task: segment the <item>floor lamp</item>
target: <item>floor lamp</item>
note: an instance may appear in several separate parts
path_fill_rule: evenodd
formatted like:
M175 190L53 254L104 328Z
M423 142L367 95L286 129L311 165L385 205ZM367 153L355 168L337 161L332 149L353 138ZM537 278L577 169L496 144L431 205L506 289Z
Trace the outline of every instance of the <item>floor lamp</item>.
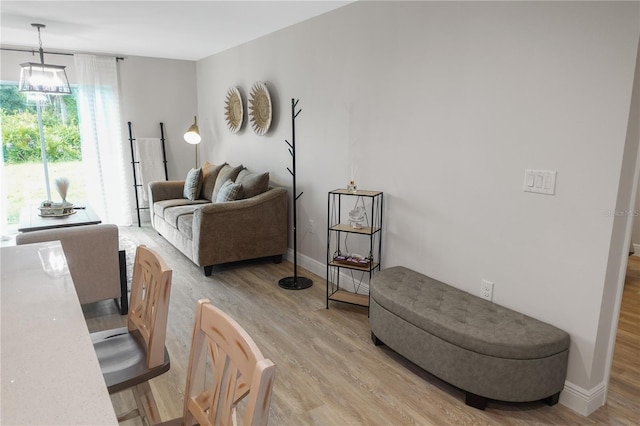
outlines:
M195 149L195 168L198 168L198 145L201 141L201 137L199 133L197 122L197 118L198 117L194 116L194 123L189 127L187 131L184 135L184 140L188 143L194 145Z

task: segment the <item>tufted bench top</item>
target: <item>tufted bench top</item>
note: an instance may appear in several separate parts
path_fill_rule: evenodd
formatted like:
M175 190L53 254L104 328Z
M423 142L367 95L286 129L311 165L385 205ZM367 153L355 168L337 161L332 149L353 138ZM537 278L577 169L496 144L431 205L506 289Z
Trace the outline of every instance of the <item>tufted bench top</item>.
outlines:
M374 275L371 284L371 298L384 308L421 329L450 343L474 352L497 357L512 359L532 359L550 356L569 349L570 340L569 335L558 328L455 288L404 267L396 266L384 270Z

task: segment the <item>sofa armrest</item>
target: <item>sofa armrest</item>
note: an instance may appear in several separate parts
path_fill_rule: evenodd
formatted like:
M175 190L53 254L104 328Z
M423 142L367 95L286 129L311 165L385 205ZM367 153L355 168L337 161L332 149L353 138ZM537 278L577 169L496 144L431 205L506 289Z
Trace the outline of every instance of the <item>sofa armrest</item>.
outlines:
M149 192L149 205L152 206L154 202L171 199L177 199L184 198L183 194L185 180L176 181L156 181L148 184Z
M205 266L250 258L284 254L287 249L287 189L282 187L274 187L263 193L250 198L230 202L206 204L194 211L193 224L193 260L200 266Z

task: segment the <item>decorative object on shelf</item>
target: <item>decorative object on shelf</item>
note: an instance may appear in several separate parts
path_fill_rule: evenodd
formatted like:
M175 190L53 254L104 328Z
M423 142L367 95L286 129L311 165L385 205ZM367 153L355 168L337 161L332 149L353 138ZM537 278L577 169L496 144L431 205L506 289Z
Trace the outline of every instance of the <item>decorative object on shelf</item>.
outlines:
M350 226L356 229L359 229L363 227L362 225L366 222L366 212L364 204L357 206L349 212L349 222Z
M358 170L358 166L354 164L351 164L350 169L350 178L349 182L347 186L347 190L350 192L355 193L357 192L356 178ZM350 150L350 152L353 156L354 152L358 152L358 150ZM354 161L353 159L350 161Z
M363 267L368 268L371 261L370 259L357 254L349 254L345 255L336 255L333 259L334 262L347 265Z
M297 265L297 208L296 206L298 198L304 193L297 194L296 183L296 152L295 129L295 119L302 110L295 111L299 100L291 99L292 130L292 142L285 141L289 146L289 151L292 157L292 169L287 168L293 179L292 195L293 211L293 236L294 276L283 278L278 282L280 287L290 290L296 290L305 289L311 287L313 283L311 279L304 277L298 276Z
M235 134L239 131L243 123L244 111L242 98L238 87L232 87L227 91L225 103L225 118L230 132Z
M55 180L56 189L62 200L62 205L70 204L66 202L66 199L68 190L70 183L69 179L65 177L60 177Z
M194 123L189 127L187 131L184 135L184 140L188 143L194 145L195 149L195 168L198 168L198 145L201 141L201 137L199 131L197 123L197 118L198 117L194 116Z
M267 86L262 82L256 82L251 89L249 103L249 113L251 126L257 135L264 135L269 130L272 120L272 107L270 95Z

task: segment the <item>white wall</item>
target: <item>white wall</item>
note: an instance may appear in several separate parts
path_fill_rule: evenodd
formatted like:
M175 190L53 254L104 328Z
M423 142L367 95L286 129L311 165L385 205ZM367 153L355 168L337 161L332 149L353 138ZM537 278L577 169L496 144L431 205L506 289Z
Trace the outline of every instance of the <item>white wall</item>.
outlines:
M120 70L124 121L131 121L135 137L160 137L159 123L164 122L169 179L174 180L184 179L190 168L194 166L194 149L184 141L183 135L192 122L197 112L196 63L192 61L173 60L139 57L129 57L120 64Z
M402 264L477 295L481 278L495 282L494 301L567 330L572 338L565 403L580 411L590 411L608 377L597 343L610 337L611 330L598 330L603 306L603 291L617 285L620 274L607 272L609 266L620 266L620 255L610 261L608 253L624 244L614 227L614 212L629 181L621 173L640 27L638 2L360 2L197 62L198 110L207 158L269 171L274 181L290 186L290 159L284 139L290 140L290 98L299 98L302 112L296 122L298 149L298 186L304 193L299 202L299 252L317 265L324 263L327 191L346 185L354 168L359 188L385 191L385 231L383 237L383 267ZM257 137L248 126L234 136L227 131L222 114L227 87L238 85L246 98L253 82L267 81L275 107L275 127L265 136ZM558 171L555 197L521 192L525 167ZM316 233L308 233L308 219L315 221Z
M123 138L129 147L127 122L132 122L133 138L160 137L160 122L164 123L168 176L170 180L183 180L190 168L194 167L195 155L194 147L184 142L183 135L193 121L193 117L197 112L196 69L196 63L192 61L171 60L141 57L127 57L120 65L120 79L123 110ZM131 205L135 208L135 201L132 189L129 193L131 200ZM141 213L142 220L148 220L148 211L144 210ZM128 176L129 188L133 186L132 171ZM130 148L127 149L127 161L130 161ZM134 215L133 221L137 224L137 219Z
M127 121L132 121L133 138L160 137L160 122L164 122L166 144L167 162L169 179L178 180L183 179L190 168L194 166L194 148L184 142L183 134L192 122L197 111L196 62L140 57L128 57L119 63L122 111L123 121L122 126L123 132L122 137L125 144L127 183L126 194L130 199L131 205L135 207ZM25 52L1 51L1 79L5 81L19 81L19 63L40 60ZM71 84L76 83L74 59L72 56L55 55L45 55L46 62L67 66L66 71ZM137 217L132 212L133 221L137 223ZM148 217L148 212L143 211L143 217Z

